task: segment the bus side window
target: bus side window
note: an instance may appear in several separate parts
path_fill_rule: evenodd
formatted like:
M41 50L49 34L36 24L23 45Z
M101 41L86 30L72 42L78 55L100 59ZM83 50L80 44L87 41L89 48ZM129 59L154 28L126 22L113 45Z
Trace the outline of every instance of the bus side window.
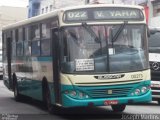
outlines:
M24 56L31 56L31 40L28 38L30 37L29 34L30 36L29 31L29 27L25 27L23 33L24 31L23 35L24 33L23 39L24 37Z
M46 22L48 23L42 23L41 26L41 56L50 56L51 52L51 48L50 37L50 25L51 27L50 22Z
M16 55L16 33L14 29L12 32L12 57L15 57Z
M31 46L31 50L32 56L39 56L40 54L40 29L39 24L35 24L35 25L30 26L30 34Z
M23 28L22 27L18 29L16 30L18 30L17 41L16 46L17 44L17 51L16 49L17 56L23 56L24 49L23 48L24 44L23 46Z

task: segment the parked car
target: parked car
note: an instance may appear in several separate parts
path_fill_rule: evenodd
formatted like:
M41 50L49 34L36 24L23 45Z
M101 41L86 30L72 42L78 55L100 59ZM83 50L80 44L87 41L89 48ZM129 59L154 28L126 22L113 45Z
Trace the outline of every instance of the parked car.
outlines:
M152 97L153 101L158 101L159 106L160 104L160 28L150 28L149 46L149 57L151 72L151 81Z

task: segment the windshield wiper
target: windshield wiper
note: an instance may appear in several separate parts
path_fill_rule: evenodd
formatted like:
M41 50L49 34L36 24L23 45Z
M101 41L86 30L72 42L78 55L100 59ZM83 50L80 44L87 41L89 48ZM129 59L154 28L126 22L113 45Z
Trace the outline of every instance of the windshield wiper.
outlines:
M128 22L129 21L124 21L123 25L122 23L120 27L112 39L112 42L115 42L120 34L121 33Z
M92 36L96 39L94 40L99 43L100 41L95 32L88 26L86 22L83 22L82 25L91 35Z

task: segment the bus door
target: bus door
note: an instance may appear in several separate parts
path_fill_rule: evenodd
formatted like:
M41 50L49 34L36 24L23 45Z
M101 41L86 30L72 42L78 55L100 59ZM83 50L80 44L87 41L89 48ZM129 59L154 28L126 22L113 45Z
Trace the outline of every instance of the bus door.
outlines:
M7 37L7 42L6 40L7 48L7 65L8 63L7 69L8 73L9 85L9 89L13 89L13 83L11 82L13 82L11 78L11 47L12 49L11 44L11 37Z
M55 28L51 30L51 35L52 41L51 39L52 43L51 41L52 45L52 51L53 67L53 78L54 90L55 102L56 104L60 104L61 103L60 88L60 75L59 68L60 70L59 65L60 62L59 61L60 56L59 58L59 35L58 28Z

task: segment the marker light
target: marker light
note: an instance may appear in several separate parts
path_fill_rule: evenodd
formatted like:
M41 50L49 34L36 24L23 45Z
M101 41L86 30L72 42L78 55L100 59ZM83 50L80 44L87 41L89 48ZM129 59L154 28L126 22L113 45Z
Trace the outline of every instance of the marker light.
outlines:
M70 95L72 96L76 96L77 95L76 91L70 91Z
M147 91L147 87L142 87L141 90L142 93L145 93Z
M135 90L135 95L140 95L140 90L138 89Z

